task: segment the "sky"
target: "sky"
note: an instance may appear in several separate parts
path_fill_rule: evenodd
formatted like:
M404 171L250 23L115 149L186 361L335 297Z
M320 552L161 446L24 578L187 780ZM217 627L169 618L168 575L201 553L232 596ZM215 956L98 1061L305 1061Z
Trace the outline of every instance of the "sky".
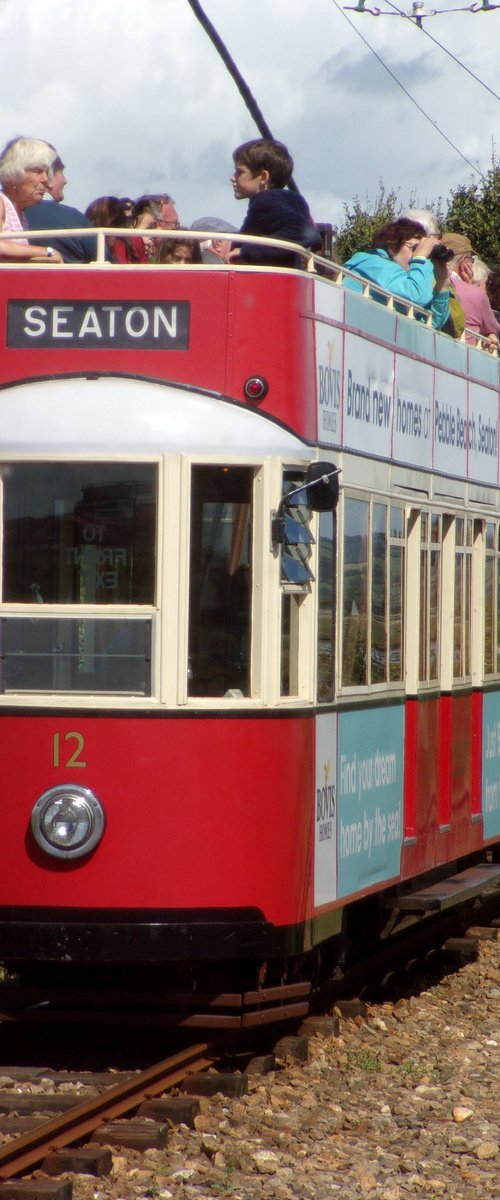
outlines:
M203 6L251 89L274 136L287 144L295 160L294 179L308 200L314 219L339 225L356 196L364 207L375 203L381 180L387 190L396 189L402 205L430 206L440 198L445 209L452 189L478 178L472 166L485 173L491 165L493 151L500 153L500 102L493 93L500 94L500 10L450 12L464 0L434 0L443 13L423 20L423 30L398 14L374 16L345 9L339 0L203 0ZM83 209L98 196L168 191L174 198L183 225L207 215L221 217L238 227L244 219L246 202L234 200L229 182L234 146L259 134L223 62L185 0L0 0L0 147L16 135L40 137L56 145L67 167L66 202ZM411 0L376 0L383 13L410 12ZM397 84L378 59L382 59L416 103ZM491 91L472 78L465 67L483 81Z

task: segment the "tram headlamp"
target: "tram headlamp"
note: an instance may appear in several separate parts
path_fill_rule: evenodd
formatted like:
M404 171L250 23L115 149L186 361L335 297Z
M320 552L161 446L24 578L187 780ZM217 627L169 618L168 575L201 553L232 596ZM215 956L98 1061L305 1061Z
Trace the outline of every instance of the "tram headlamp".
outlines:
M105 815L101 804L92 791L83 787L70 785L59 785L48 790L37 801L33 809L31 820L31 828L37 845L48 854L62 859L74 859L88 854L100 842L105 826Z

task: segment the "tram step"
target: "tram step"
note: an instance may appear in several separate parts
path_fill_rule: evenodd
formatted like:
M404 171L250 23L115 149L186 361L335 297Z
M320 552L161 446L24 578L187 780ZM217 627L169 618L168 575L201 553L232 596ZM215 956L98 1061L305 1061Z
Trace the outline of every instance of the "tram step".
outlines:
M413 912L440 911L461 903L500 883L500 863L482 863L467 869L457 874L425 888L403 896L399 896L397 903L400 910Z

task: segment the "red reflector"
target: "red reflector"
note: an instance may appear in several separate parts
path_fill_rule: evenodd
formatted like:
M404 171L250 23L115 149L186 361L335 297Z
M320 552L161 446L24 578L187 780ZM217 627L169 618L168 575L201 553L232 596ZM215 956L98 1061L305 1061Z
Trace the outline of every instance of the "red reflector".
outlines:
M245 382L243 390L245 397L249 400L255 403L261 400L266 396L269 389L268 381L261 377L255 376L250 378Z

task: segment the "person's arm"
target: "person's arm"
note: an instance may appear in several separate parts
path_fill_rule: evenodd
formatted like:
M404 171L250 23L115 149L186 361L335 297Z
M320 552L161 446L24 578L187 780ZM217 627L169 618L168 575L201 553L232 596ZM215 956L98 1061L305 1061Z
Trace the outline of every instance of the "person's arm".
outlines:
M412 258L408 271L393 259L373 253L370 257L369 264L363 263L360 272L362 276L393 295L401 297L411 303L425 307L431 303L434 289L434 271L432 265L428 259L424 257ZM352 270L358 270L355 265Z
M500 325L493 311L487 294L483 290L481 298L481 333L484 335L496 335L497 339L500 332Z
M450 298L449 279L447 265L441 261L436 261L433 266L435 281L432 301L430 306L433 320L433 326L440 331L446 323L450 315Z
M27 242L17 241L13 239L0 239L0 261L11 261L18 262L34 260L60 263L64 261L58 251L50 247L31 245ZM0 229L3 230L5 219L5 205L0 195Z
M433 326L439 330L443 328L447 321L450 314L450 308L449 303L450 295L449 290L443 290L439 291L435 290L430 307L433 320Z

